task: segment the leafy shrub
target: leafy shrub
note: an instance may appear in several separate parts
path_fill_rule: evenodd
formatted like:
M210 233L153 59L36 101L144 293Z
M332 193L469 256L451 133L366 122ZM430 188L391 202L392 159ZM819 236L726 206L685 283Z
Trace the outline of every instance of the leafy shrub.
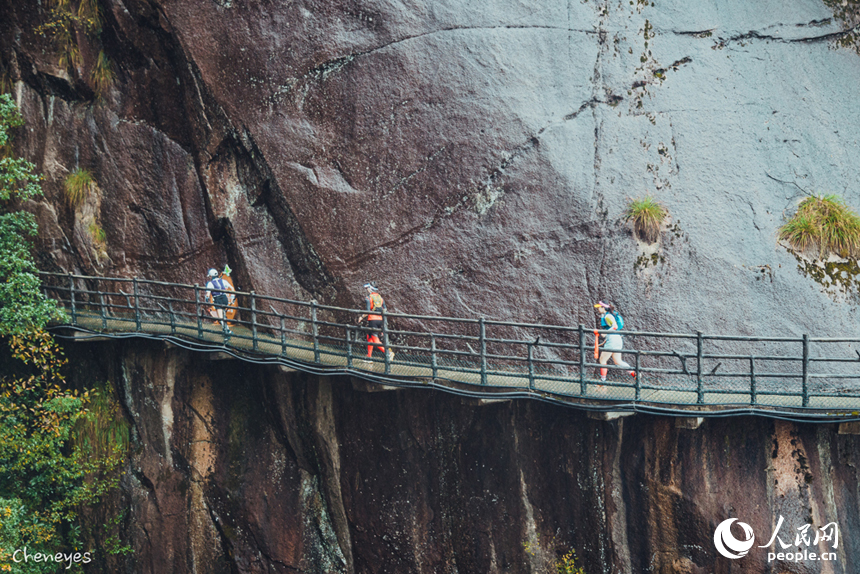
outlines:
M786 241L793 249L802 253L817 251L819 257L823 258L827 254L832 253L844 258L860 256L860 218L837 195L825 195L821 196L809 196L802 201L793 217L786 222L778 231L778 236L781 241Z
M575 550L571 549L560 556L555 549L558 545L555 537L546 545L542 545L538 535L533 543L528 541L523 543L524 550L537 561L536 565L538 574L586 574L584 568L579 564Z
M667 209L650 196L643 197L645 198L630 200L625 215L625 221L631 221L636 235L639 239L648 243L655 243L659 239L660 227L664 221L668 214Z
M0 159L0 256L0 335L20 334L42 327L51 319L62 315L55 301L47 299L41 289L41 281L36 274L37 269L28 238L36 235L38 227L32 214L22 210L15 210L16 200L25 200L41 195L40 176L34 172L34 165L23 158L8 156ZM23 125L23 120L9 94L0 94L0 149L9 144L13 129Z
M64 183L64 188L67 201L73 207L78 207L83 203L90 193L94 191L96 184L90 171L85 169L77 168L69 174Z
M8 551L0 557L0 570L32 573L57 572L59 568L30 568L10 563L8 549L27 546L52 553L81 546L81 529L78 523L81 510L100 501L118 485L120 469L128 442L123 430L127 427L108 397L99 400L93 391L80 392L68 389L62 374L66 361L52 337L43 331L7 338L10 368L0 375L0 547Z

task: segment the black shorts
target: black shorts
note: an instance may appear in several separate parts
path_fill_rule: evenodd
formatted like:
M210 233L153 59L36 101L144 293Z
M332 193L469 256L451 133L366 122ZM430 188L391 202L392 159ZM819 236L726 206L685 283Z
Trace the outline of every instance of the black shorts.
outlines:
M368 337L374 334L380 335L383 328L383 320L368 320L368 326L370 330L367 334Z
M222 293L214 296L213 300L216 307L223 308L228 306L229 302L228 296Z

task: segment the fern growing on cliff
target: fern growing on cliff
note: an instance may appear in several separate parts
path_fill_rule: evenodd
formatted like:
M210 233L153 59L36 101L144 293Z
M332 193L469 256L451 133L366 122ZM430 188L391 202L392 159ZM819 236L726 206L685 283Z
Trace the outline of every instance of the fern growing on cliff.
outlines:
M795 250L802 253L817 251L820 259L831 253L843 258L860 257L860 218L836 195L808 196L800 204L796 213L778 230L778 236L781 241L785 241Z
M628 205L625 215L625 221L632 222L635 234L641 240L647 243L655 243L659 238L660 228L668 214L668 210L651 196L647 196L643 198L631 200Z

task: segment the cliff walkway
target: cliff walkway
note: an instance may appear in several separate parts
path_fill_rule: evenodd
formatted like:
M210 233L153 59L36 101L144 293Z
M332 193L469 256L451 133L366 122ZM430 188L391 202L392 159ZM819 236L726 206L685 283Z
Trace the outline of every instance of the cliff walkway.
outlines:
M44 293L60 302L67 314L65 320L52 326L58 335L83 340L138 337L163 340L194 351L224 353L242 360L316 374L350 375L387 386L435 388L488 401L528 397L592 410L646 412L694 417L753 414L821 422L860 421L860 338L830 338L801 335L777 337L624 331L624 357L638 375L630 378L626 369L609 364L609 381L598 381L592 329L502 321L383 313L382 344L397 351L393 360L377 350L368 362L364 327L357 322L363 311L266 296L250 292L237 292L238 313L231 325L232 335L210 316L205 287L145 280L42 273Z

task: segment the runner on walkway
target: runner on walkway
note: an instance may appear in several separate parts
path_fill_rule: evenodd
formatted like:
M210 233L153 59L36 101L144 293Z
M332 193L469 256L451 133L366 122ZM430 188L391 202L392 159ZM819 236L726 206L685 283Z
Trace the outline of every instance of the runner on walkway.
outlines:
M371 359L374 347L375 347L384 353L387 352L380 339L383 327L383 317L377 313L382 310L387 310L386 305L375 284L368 282L362 287L366 290L367 296L365 299L367 314L361 316L360 320L367 319L369 329L366 336L367 342L372 344L367 345L367 358ZM393 360L395 353L393 349L388 349L388 354L389 360Z
M602 350L600 354L599 361L600 365L606 365L611 357L615 364L629 369L630 365L623 361L621 352L623 347L623 339L620 333L610 333L601 336L604 340L601 346ZM601 314L600 318L601 330L617 331L623 327L623 320L612 305L600 301L593 306ZM600 369L600 377L601 381L606 381L608 370L605 366ZM631 370L627 372L630 376L635 377L636 373Z
M213 303L214 307L210 308L210 314L221 322L225 332L230 335L234 333L224 324L225 316L225 308L232 304L235 299L235 295L221 291L212 291L214 290L235 291L233 287L230 283L219 277L219 273L216 269L210 268L207 274L208 281L206 285L206 291L204 295L204 300Z

